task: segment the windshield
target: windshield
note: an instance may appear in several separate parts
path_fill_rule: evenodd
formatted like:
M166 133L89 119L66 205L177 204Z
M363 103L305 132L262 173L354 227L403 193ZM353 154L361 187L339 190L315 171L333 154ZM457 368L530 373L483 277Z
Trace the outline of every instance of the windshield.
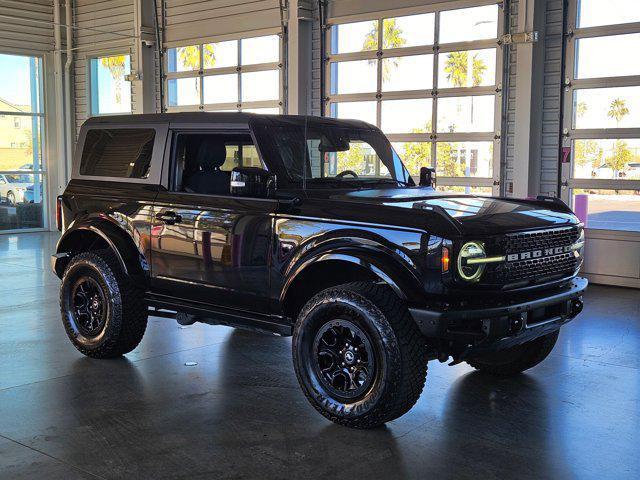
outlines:
M320 185L342 185L379 183L402 184L413 185L413 181L398 155L392 148L385 136L378 131L364 128L347 128L333 125L310 122L306 129L304 125L270 126L264 139L269 145L270 153L278 157L289 183L300 184L305 183L309 187Z

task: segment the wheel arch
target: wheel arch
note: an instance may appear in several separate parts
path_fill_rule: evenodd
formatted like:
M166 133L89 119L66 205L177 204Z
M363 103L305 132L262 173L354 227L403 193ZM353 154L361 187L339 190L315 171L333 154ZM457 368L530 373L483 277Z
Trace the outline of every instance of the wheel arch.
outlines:
M120 228L105 221L92 223L78 225L67 230L60 239L56 249L59 259L54 266L55 273L61 278L70 259L73 255L82 251L108 249L112 251L125 274L142 280L146 283L148 279L148 265L144 256L136 246L130 236Z
M302 306L314 295L324 289L336 285L358 281L370 281L382 283L388 285L402 300L407 301L419 294L419 286L416 279L403 267L392 260L383 261L372 256L358 255L352 252L332 252L317 255L304 261L290 273L280 296L280 303L285 315L295 320Z

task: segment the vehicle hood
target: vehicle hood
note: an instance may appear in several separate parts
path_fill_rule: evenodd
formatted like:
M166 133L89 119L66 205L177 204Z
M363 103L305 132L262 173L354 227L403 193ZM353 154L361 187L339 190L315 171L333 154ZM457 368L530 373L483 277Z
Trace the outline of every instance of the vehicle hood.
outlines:
M580 222L564 204L554 199L522 200L505 198L450 194L439 192L429 188L394 189L359 190L332 196L333 200L347 202L351 205L358 204L364 209L368 206L375 207L377 217L383 216L395 221L407 223L410 216L412 227L417 220L427 231L431 232L429 218L440 217L435 224L443 226L443 219L448 226L444 229L459 235L490 235L517 231L541 229L574 225Z

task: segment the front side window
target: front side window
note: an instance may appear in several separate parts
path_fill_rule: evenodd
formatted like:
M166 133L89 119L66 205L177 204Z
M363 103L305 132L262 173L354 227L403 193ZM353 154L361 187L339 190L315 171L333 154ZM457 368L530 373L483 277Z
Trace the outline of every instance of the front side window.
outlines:
M80 167L80 175L122 178L147 178L150 170L155 134L155 130L151 129L95 129L87 131Z
M173 183L175 191L211 195L230 195L230 172L236 167L252 167L265 168L250 135L239 133L181 133L176 136L175 147L175 177Z
M123 113L131 113L131 82L127 80L127 76L131 73L130 55L114 55L112 56L99 57L90 59L91 112L92 115L118 114Z

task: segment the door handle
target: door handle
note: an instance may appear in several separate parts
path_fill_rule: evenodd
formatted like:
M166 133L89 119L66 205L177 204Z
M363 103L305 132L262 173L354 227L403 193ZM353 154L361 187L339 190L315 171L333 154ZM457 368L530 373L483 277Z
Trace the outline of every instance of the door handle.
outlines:
M172 211L166 211L157 215L156 214L156 218L166 224L171 225L176 224L174 223L179 223L182 221L182 217L174 212Z

